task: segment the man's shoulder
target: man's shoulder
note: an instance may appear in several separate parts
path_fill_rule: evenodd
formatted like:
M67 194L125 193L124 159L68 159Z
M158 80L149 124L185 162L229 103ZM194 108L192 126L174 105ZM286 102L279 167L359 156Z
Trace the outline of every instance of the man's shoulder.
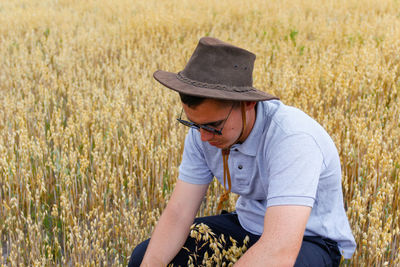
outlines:
M270 149L271 149L277 146L280 147L282 142L288 143L291 142L298 145L302 144L305 146L312 145L320 149L324 156L326 156L332 153L337 153L336 147L332 139L325 129L315 120L303 111L293 106L286 105L279 101L271 102L273 101L269 101L262 104L265 105L266 120L269 120L268 125L268 129L264 132L265 146Z
M274 131L278 131L280 135L295 135L297 134L302 135L304 134L313 136L322 134L323 135L327 134L326 130L317 121L302 110L293 106L286 105L279 101L269 102L271 103L262 103L267 106L266 110L267 114L266 117L269 117L270 121L270 128Z

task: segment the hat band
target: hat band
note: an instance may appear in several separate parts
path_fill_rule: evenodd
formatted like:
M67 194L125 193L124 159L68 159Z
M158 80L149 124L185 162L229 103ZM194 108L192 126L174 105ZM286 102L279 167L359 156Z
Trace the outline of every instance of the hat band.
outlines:
M201 82L189 79L182 74L182 72L178 72L176 76L178 80L185 83L196 87L203 88L215 89L220 90L232 92L242 92L257 91L252 87L240 87L230 86L219 84L213 84Z

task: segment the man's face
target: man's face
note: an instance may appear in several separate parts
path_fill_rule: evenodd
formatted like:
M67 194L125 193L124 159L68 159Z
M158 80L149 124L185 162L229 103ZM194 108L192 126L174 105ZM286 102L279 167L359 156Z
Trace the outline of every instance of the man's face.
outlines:
M182 104L187 117L191 121L195 123L209 126L218 130L222 128L222 135L215 134L200 128L201 140L204 142L209 142L210 145L223 149L228 147L234 143L240 135L242 128L242 120L241 116L240 105L232 106L231 104L211 99L206 99L201 104L194 107L190 107L184 104Z

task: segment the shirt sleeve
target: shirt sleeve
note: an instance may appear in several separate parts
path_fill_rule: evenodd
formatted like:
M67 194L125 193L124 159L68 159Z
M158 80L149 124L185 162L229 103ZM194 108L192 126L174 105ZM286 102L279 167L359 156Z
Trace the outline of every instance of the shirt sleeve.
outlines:
M267 207L282 205L299 205L313 207L316 196L321 170L323 166L323 158L321 150L313 138L306 134L293 134L284 138L279 142L273 145L269 155L267 155L268 161L269 177L266 191L268 192L267 203Z
M207 184L211 182L213 178L213 175L206 162L201 146L196 139L196 134L194 130L190 129L186 137L185 141L184 150L181 163L179 169L179 179L192 184Z

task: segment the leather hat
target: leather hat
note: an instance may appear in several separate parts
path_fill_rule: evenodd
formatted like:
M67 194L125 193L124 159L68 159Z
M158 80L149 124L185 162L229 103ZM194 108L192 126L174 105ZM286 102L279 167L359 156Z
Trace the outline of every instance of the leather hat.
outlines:
M260 101L265 100L278 99L277 97L257 89L253 87L253 82L252 75L254 63L256 56L252 53L246 50L224 42L215 38L207 37L202 37L184 69L177 73L158 70L153 74L154 78L163 85L171 89L184 94L208 98L229 100L242 101Z

